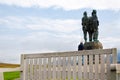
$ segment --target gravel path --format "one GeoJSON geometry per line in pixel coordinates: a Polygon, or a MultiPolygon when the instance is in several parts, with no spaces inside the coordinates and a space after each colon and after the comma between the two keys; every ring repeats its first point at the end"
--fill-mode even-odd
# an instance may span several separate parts
{"type": "Polygon", "coordinates": [[[3,80],[3,72],[0,72],[0,80],[3,80]]]}
{"type": "Polygon", "coordinates": [[[20,71],[20,67],[16,67],[18,68],[0,68],[0,72],[4,72],[13,71],[20,71]]]}

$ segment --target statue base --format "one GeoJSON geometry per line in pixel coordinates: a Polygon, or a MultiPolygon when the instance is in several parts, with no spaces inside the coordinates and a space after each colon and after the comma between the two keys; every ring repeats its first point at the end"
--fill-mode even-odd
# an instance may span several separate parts
{"type": "Polygon", "coordinates": [[[88,50],[97,49],[103,49],[102,43],[98,41],[99,42],[85,42],[84,45],[84,50],[88,50]]]}

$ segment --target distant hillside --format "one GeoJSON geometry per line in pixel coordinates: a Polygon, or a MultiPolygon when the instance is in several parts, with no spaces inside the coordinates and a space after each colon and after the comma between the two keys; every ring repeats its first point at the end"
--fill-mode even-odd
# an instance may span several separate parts
{"type": "Polygon", "coordinates": [[[20,67],[20,64],[14,64],[4,63],[0,63],[0,68],[11,68],[20,67]]]}

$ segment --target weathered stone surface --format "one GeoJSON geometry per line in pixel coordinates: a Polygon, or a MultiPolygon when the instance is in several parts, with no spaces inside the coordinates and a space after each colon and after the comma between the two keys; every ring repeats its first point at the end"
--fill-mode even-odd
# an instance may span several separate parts
{"type": "Polygon", "coordinates": [[[98,41],[99,42],[85,42],[84,44],[84,48],[85,50],[98,49],[103,49],[102,43],[98,41]]]}

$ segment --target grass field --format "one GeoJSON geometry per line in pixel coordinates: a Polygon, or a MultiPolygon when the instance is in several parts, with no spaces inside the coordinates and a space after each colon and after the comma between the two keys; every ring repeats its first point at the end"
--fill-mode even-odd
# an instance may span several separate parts
{"type": "Polygon", "coordinates": [[[15,71],[11,72],[4,72],[4,80],[13,80],[17,78],[20,78],[20,72],[18,71],[15,71]]]}
{"type": "Polygon", "coordinates": [[[20,67],[20,64],[14,64],[4,63],[0,63],[0,68],[13,68],[20,67]]]}
{"type": "MultiPolygon", "coordinates": [[[[20,71],[13,71],[11,72],[6,72],[2,73],[4,74],[4,80],[13,80],[17,78],[20,78],[20,71]]],[[[20,67],[20,64],[14,64],[4,63],[0,63],[0,68],[13,68],[20,67]]]]}

